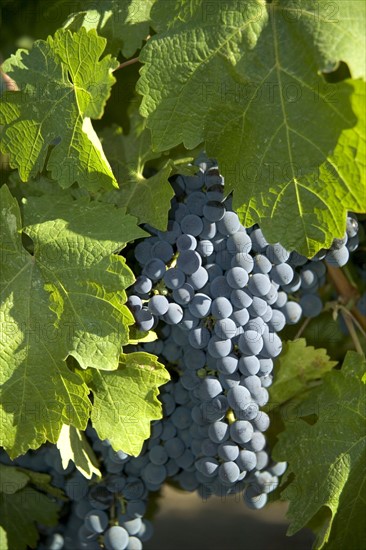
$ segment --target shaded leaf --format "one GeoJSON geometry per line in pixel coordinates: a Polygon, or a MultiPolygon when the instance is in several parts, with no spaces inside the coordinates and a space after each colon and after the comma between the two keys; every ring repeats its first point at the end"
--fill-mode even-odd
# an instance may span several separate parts
{"type": "Polygon", "coordinates": [[[364,509],[366,500],[365,421],[365,388],[361,381],[366,369],[365,359],[354,352],[349,352],[340,371],[334,370],[325,375],[322,385],[310,392],[308,398],[296,408],[297,418],[285,419],[285,429],[279,436],[279,440],[273,451],[274,460],[290,462],[287,478],[292,480],[282,493],[282,498],[290,501],[288,515],[290,522],[289,535],[310,524],[317,534],[316,549],[325,548],[335,550],[341,548],[363,548],[365,539],[364,509]],[[303,419],[315,415],[316,423],[308,423],[303,419]]]}
{"type": "Polygon", "coordinates": [[[39,538],[39,534],[36,523],[40,523],[47,526],[54,526],[57,522],[59,505],[51,500],[50,498],[28,486],[13,494],[8,494],[0,493],[0,524],[6,532],[9,550],[26,550],[28,547],[35,548],[39,538]]]}
{"type": "Polygon", "coordinates": [[[107,39],[107,49],[116,55],[121,51],[126,58],[131,57],[137,50],[141,48],[143,40],[146,39],[149,33],[150,12],[155,0],[102,0],[97,3],[91,5],[89,10],[87,4],[85,10],[74,13],[69,17],[65,24],[65,28],[70,28],[74,30],[83,27],[87,30],[96,29],[99,34],[107,39]]]}

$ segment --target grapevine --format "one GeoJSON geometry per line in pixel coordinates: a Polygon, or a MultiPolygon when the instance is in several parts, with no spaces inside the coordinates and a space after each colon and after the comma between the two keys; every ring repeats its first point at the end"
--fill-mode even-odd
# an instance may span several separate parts
{"type": "MultiPolygon", "coordinates": [[[[365,87],[363,24],[366,10],[357,0],[330,3],[310,0],[304,5],[286,0],[218,2],[175,0],[109,0],[100,4],[35,1],[31,6],[24,0],[3,1],[0,24],[0,200],[1,240],[0,315],[2,331],[0,346],[0,550],[139,550],[160,540],[153,523],[167,487],[208,500],[240,499],[242,513],[262,514],[280,500],[287,503],[288,536],[310,527],[314,550],[364,549],[365,463],[364,412],[366,320],[365,233],[366,214],[364,93],[365,87]]],[[[245,534],[238,540],[229,533],[227,547],[246,548],[245,534]]],[[[191,549],[203,544],[190,534],[191,549]]],[[[215,543],[205,535],[207,549],[215,543]]]]}

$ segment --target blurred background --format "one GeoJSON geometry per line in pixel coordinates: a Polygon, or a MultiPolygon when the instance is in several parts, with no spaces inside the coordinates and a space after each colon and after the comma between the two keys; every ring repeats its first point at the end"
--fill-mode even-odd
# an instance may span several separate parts
{"type": "Polygon", "coordinates": [[[314,539],[310,530],[302,530],[291,537],[286,536],[288,525],[286,518],[287,504],[278,502],[268,505],[261,511],[252,511],[247,508],[242,501],[240,495],[236,495],[222,499],[218,497],[211,497],[204,502],[197,493],[185,493],[169,486],[165,486],[158,501],[158,510],[154,517],[154,535],[149,542],[144,543],[144,550],[295,550],[310,550],[314,539]]]}

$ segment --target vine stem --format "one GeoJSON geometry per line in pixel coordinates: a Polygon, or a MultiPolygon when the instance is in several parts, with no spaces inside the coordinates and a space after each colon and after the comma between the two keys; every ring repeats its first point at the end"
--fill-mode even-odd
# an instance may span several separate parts
{"type": "Polygon", "coordinates": [[[353,342],[354,346],[356,350],[361,356],[365,354],[361,345],[351,317],[343,308],[341,311],[341,313],[348,330],[353,342]]]}
{"type": "MultiPolygon", "coordinates": [[[[122,69],[128,66],[136,63],[139,62],[139,57],[135,57],[135,58],[130,59],[120,64],[113,72],[118,71],[116,70],[122,69]]],[[[145,42],[147,42],[151,37],[151,35],[149,35],[145,38],[145,42]]]]}
{"type": "MultiPolygon", "coordinates": [[[[328,265],[327,268],[329,277],[337,291],[341,299],[342,304],[346,305],[352,301],[356,301],[359,297],[359,293],[355,287],[349,281],[343,271],[339,268],[333,267],[328,265]]],[[[352,315],[365,332],[366,330],[366,318],[357,308],[353,306],[351,310],[352,315]]]]}
{"type": "Polygon", "coordinates": [[[122,69],[128,66],[136,63],[139,61],[139,57],[135,57],[135,58],[130,59],[120,64],[113,72],[118,71],[116,70],[122,69]]]}
{"type": "Polygon", "coordinates": [[[295,336],[294,339],[295,340],[301,337],[302,334],[308,325],[310,323],[311,319],[309,316],[302,324],[295,336]]]}

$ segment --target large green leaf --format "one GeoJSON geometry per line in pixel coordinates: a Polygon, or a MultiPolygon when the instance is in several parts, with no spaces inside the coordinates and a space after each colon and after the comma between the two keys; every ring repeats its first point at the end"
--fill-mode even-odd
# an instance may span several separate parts
{"type": "Polygon", "coordinates": [[[55,441],[62,424],[68,422],[84,429],[88,418],[90,405],[88,398],[88,389],[80,376],[69,371],[64,361],[67,351],[63,340],[54,326],[56,316],[49,308],[49,294],[44,288],[44,279],[36,258],[27,253],[22,246],[20,230],[21,222],[18,204],[11,196],[5,185],[0,190],[2,208],[1,213],[1,319],[4,327],[1,342],[0,365],[0,404],[2,420],[2,429],[0,433],[0,444],[6,448],[12,457],[25,452],[30,448],[37,448],[48,439],[55,441]]]}
{"type": "Polygon", "coordinates": [[[353,352],[349,352],[340,371],[335,370],[325,375],[322,385],[310,392],[308,398],[298,406],[296,420],[292,414],[290,419],[285,420],[285,429],[279,436],[279,441],[272,452],[275,460],[285,460],[290,463],[286,481],[291,480],[281,495],[282,498],[290,501],[288,516],[290,520],[289,535],[310,524],[318,535],[315,547],[319,549],[324,547],[330,550],[337,550],[341,548],[360,549],[365,547],[364,509],[366,500],[365,411],[365,386],[361,380],[366,368],[365,358],[353,352]],[[315,423],[305,421],[315,416],[315,423]]]}
{"type": "Polygon", "coordinates": [[[65,23],[65,28],[77,29],[83,26],[86,30],[96,29],[100,35],[107,39],[107,49],[116,55],[121,51],[126,58],[131,57],[141,46],[144,39],[146,39],[149,33],[150,13],[151,8],[156,0],[102,0],[90,6],[86,5],[86,9],[72,14],[65,23]]]}
{"type": "Polygon", "coordinates": [[[67,353],[73,356],[83,368],[92,367],[108,370],[117,369],[121,346],[128,343],[128,326],[134,323],[133,316],[125,304],[126,296],[125,289],[133,283],[135,277],[122,256],[113,254],[121,249],[127,242],[147,234],[136,225],[136,219],[110,204],[104,204],[81,199],[74,201],[70,195],[64,194],[53,198],[51,205],[48,197],[29,197],[24,207],[25,231],[35,243],[35,257],[42,274],[45,288],[50,294],[50,307],[57,317],[56,325],[63,329],[70,328],[67,340],[67,353]]]}
{"type": "Polygon", "coordinates": [[[91,118],[101,118],[112,85],[115,80],[111,73],[119,64],[108,55],[100,60],[106,45],[106,40],[98,36],[95,31],[86,32],[83,28],[78,33],[72,33],[68,30],[58,30],[53,37],[35,42],[30,51],[19,50],[3,64],[3,69],[17,84],[19,91],[7,91],[0,100],[0,124],[4,124],[1,146],[2,151],[9,154],[11,167],[18,168],[23,182],[35,175],[46,167],[62,187],[69,187],[76,181],[82,186],[90,189],[109,188],[118,186],[91,123],[91,118]]]}
{"type": "Polygon", "coordinates": [[[35,251],[33,256],[23,248],[21,237],[21,221],[18,203],[11,195],[7,187],[3,186],[0,191],[1,213],[1,320],[3,324],[3,336],[0,343],[0,404],[2,420],[0,443],[14,457],[49,440],[56,443],[63,423],[85,430],[90,411],[89,390],[76,370],[72,372],[64,362],[68,355],[74,356],[82,366],[109,369],[117,368],[121,345],[128,341],[128,324],[134,320],[125,305],[125,289],[135,279],[121,256],[112,255],[113,251],[119,250],[128,240],[142,236],[144,232],[136,225],[136,221],[111,205],[96,203],[88,204],[81,199],[74,202],[71,197],[30,197],[25,207],[26,222],[28,226],[25,231],[33,239],[35,251]]]}
{"type": "MultiPolygon", "coordinates": [[[[261,228],[270,240],[275,238],[291,250],[296,249],[311,257],[321,248],[328,248],[335,237],[342,237],[345,232],[347,211],[366,212],[366,175],[365,110],[365,82],[360,80],[341,83],[338,92],[335,84],[325,92],[324,99],[313,101],[321,107],[318,113],[313,110],[314,121],[308,124],[306,112],[310,107],[300,102],[293,112],[294,119],[304,115],[301,125],[301,137],[298,129],[290,130],[288,135],[296,136],[294,141],[300,140],[290,149],[297,152],[293,155],[294,174],[283,177],[288,170],[292,171],[290,161],[280,162],[283,157],[283,142],[278,142],[279,150],[269,141],[265,141],[268,147],[256,154],[252,142],[247,148],[252,151],[254,163],[248,164],[248,181],[244,185],[251,199],[237,209],[243,223],[250,226],[254,222],[260,220],[261,228]],[[331,109],[338,110],[339,120],[347,117],[348,107],[342,99],[341,85],[346,94],[352,92],[350,100],[357,122],[354,127],[344,129],[338,137],[338,143],[329,144],[329,151],[325,146],[327,140],[325,136],[324,125],[333,129],[335,136],[337,132],[331,122],[324,119],[324,106],[327,102],[331,109]],[[263,187],[262,176],[258,171],[258,166],[268,170],[267,186],[263,187]]],[[[221,136],[217,143],[221,147],[220,139],[226,141],[225,149],[217,156],[234,162],[230,148],[230,143],[234,146],[229,134],[221,136]]],[[[267,129],[265,120],[258,119],[257,124],[265,129],[262,136],[263,140],[270,139],[265,136],[267,129]]],[[[235,189],[242,185],[242,179],[235,189]]]]}
{"type": "Polygon", "coordinates": [[[291,0],[275,0],[269,4],[261,0],[250,0],[212,5],[203,1],[187,2],[157,0],[152,13],[155,20],[162,15],[163,5],[168,12],[160,27],[164,30],[147,42],[139,58],[144,63],[137,89],[143,96],[141,110],[151,130],[154,150],[166,150],[182,142],[190,149],[204,141],[208,154],[216,157],[225,176],[227,190],[234,189],[234,207],[239,209],[243,222],[249,225],[259,221],[263,224],[266,236],[272,242],[280,240],[289,248],[295,248],[308,255],[313,255],[318,249],[329,245],[332,237],[341,235],[345,229],[345,210],[362,211],[365,207],[365,180],[359,181],[353,165],[358,155],[353,146],[356,139],[360,144],[364,139],[364,127],[355,128],[356,117],[352,110],[352,95],[358,83],[349,81],[331,85],[326,83],[321,72],[330,72],[340,60],[347,63],[352,76],[356,78],[365,76],[363,31],[365,15],[365,6],[356,0],[332,2],[306,0],[300,4],[291,0]],[[346,130],[349,158],[339,175],[333,154],[346,130]]]}
{"type": "Polygon", "coordinates": [[[121,450],[133,456],[137,456],[141,451],[143,443],[150,435],[150,421],[162,418],[162,407],[160,402],[157,398],[158,388],[169,380],[168,370],[152,355],[142,352],[135,352],[122,355],[119,370],[111,372],[94,371],[86,374],[94,396],[94,402],[91,417],[93,425],[101,439],[109,439],[114,450],[121,450]]]}

